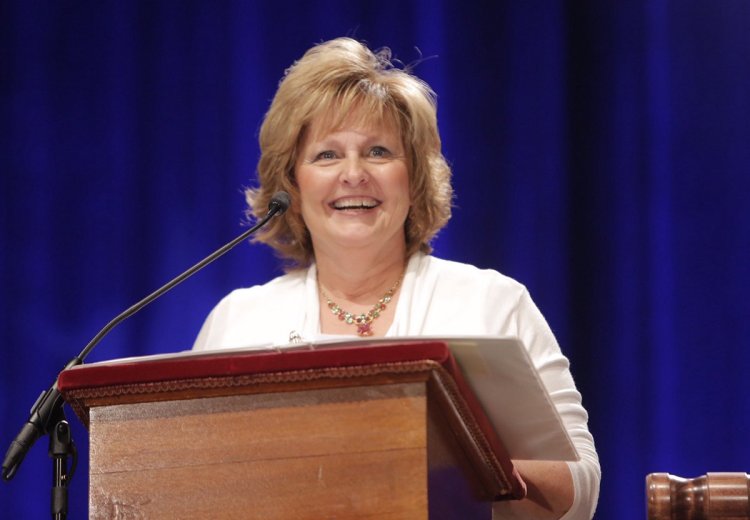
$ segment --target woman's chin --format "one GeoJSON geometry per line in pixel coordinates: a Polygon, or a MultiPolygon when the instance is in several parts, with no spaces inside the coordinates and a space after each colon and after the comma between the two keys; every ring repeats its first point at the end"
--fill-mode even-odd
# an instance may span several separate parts
{"type": "Polygon", "coordinates": [[[371,229],[349,229],[344,232],[339,232],[332,236],[330,242],[334,247],[343,250],[359,250],[369,248],[374,248],[381,249],[385,247],[392,247],[396,251],[403,248],[405,241],[403,236],[388,234],[381,232],[375,232],[371,229]]]}

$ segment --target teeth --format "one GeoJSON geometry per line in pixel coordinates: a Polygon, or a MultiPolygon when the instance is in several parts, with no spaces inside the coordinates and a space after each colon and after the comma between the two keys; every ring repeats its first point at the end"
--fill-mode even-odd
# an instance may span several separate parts
{"type": "Polygon", "coordinates": [[[379,205],[379,202],[373,199],[367,198],[364,199],[360,198],[347,198],[345,199],[340,199],[335,201],[332,205],[334,209],[370,209],[375,207],[379,205]]]}

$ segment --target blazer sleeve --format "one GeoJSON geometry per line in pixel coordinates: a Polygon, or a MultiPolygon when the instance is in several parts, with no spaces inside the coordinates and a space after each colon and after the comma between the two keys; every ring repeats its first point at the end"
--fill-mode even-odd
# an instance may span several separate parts
{"type": "Polygon", "coordinates": [[[551,329],[525,288],[518,299],[515,316],[518,334],[528,349],[531,359],[550,395],[553,402],[580,457],[580,461],[568,462],[574,485],[575,495],[571,509],[562,518],[568,520],[587,520],[593,517],[598,500],[601,471],[593,437],[588,428],[588,415],[582,404],[582,398],[573,380],[568,359],[563,354],[551,329]]]}

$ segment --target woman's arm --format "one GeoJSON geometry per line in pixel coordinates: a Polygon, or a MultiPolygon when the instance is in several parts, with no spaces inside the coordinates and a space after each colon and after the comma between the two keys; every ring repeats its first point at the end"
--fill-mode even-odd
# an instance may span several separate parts
{"type": "Polygon", "coordinates": [[[515,507],[529,507],[528,513],[513,518],[563,518],[567,520],[590,520],[593,516],[598,498],[601,473],[592,435],[588,429],[588,414],[582,405],[581,397],[571,376],[568,359],[562,354],[550,328],[526,291],[518,301],[517,313],[518,335],[528,348],[530,356],[541,378],[579,456],[579,460],[566,462],[544,462],[516,461],[518,469],[523,478],[529,482],[529,499],[520,502],[515,507]]]}
{"type": "Polygon", "coordinates": [[[572,506],[574,496],[573,481],[569,468],[565,462],[551,461],[513,460],[514,465],[527,485],[528,491],[526,498],[522,500],[513,500],[496,503],[493,508],[495,517],[512,520],[516,519],[533,520],[560,519],[572,506]]]}

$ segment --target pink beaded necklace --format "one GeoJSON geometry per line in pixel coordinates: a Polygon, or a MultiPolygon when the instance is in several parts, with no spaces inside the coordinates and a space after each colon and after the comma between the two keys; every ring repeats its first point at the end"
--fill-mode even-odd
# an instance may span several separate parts
{"type": "Polygon", "coordinates": [[[391,301],[403,278],[403,274],[390,289],[388,289],[382,298],[366,313],[355,315],[343,309],[329,297],[318,283],[318,285],[321,295],[326,301],[327,306],[338,319],[352,325],[356,325],[357,329],[357,335],[361,337],[373,336],[372,326],[372,322],[377,319],[391,301]]]}

